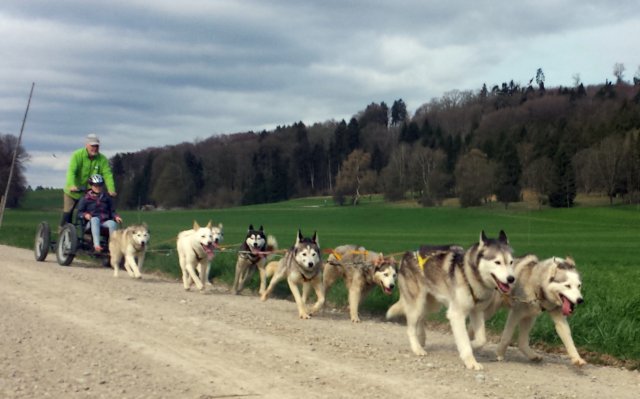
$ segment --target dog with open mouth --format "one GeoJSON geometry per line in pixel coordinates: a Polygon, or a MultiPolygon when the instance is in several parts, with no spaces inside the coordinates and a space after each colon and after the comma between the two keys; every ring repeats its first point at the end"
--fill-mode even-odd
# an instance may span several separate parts
{"type": "Polygon", "coordinates": [[[325,292],[341,277],[347,289],[351,321],[358,324],[360,320],[358,312],[360,301],[373,287],[378,286],[387,295],[391,295],[395,287],[397,278],[397,265],[395,259],[357,245],[342,245],[333,249],[324,264],[323,271],[323,281],[325,292]]]}
{"type": "MultiPolygon", "coordinates": [[[[554,323],[556,332],[561,339],[573,364],[580,367],[586,364],[585,360],[580,356],[575,346],[567,319],[573,313],[576,306],[584,302],[581,290],[581,279],[576,267],[575,261],[570,257],[564,258],[554,257],[544,260],[540,260],[534,255],[528,255],[523,257],[516,259],[514,268],[516,281],[512,291],[506,302],[510,309],[506,324],[496,351],[498,360],[503,360],[506,351],[517,326],[518,328],[518,347],[523,354],[533,361],[538,361],[543,358],[529,346],[529,335],[537,317],[543,312],[548,312],[554,323]]],[[[503,305],[506,301],[499,300],[499,306],[503,305]]]]}
{"type": "Polygon", "coordinates": [[[399,301],[390,307],[386,315],[388,319],[405,314],[407,322],[407,331],[411,348],[414,353],[420,356],[427,355],[424,347],[426,338],[425,319],[428,313],[435,312],[443,305],[447,308],[447,313],[460,357],[468,369],[480,370],[484,368],[475,359],[472,348],[482,347],[486,342],[485,319],[485,311],[493,305],[496,291],[509,295],[515,280],[514,274],[512,250],[505,233],[501,230],[498,239],[489,239],[482,230],[479,241],[464,251],[460,247],[452,246],[448,249],[431,253],[423,251],[406,252],[399,266],[398,286],[400,294],[399,301]],[[471,328],[474,338],[472,342],[464,324],[468,316],[471,328]]]}
{"type": "Polygon", "coordinates": [[[198,223],[194,221],[192,229],[180,232],[177,239],[177,247],[179,262],[181,268],[183,284],[185,290],[189,290],[193,283],[200,291],[204,290],[210,271],[211,263],[215,255],[214,251],[222,241],[223,237],[223,224],[213,226],[211,221],[204,227],[200,227],[198,223]]]}

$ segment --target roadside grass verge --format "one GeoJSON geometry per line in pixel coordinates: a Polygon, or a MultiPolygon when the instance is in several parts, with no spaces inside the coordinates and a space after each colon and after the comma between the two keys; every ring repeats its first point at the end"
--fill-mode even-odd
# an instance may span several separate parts
{"type": "MultiPolygon", "coordinates": [[[[551,256],[573,256],[583,279],[583,294],[585,301],[569,319],[576,344],[591,362],[612,362],[606,357],[614,357],[619,363],[631,368],[640,368],[640,266],[637,261],[640,257],[640,208],[622,205],[540,210],[522,206],[508,209],[497,205],[466,209],[454,207],[422,208],[385,203],[378,197],[365,198],[358,207],[336,206],[328,197],[298,199],[279,203],[225,209],[158,211],[150,212],[128,211],[122,212],[126,225],[145,221],[150,227],[152,239],[145,267],[179,279],[180,272],[175,251],[175,237],[179,231],[191,228],[194,219],[204,225],[209,220],[224,224],[225,239],[222,251],[215,257],[212,268],[213,278],[230,286],[233,280],[237,248],[243,239],[249,225],[264,226],[266,233],[275,236],[281,250],[293,245],[298,228],[307,236],[317,230],[321,247],[325,249],[348,243],[357,244],[401,258],[402,253],[416,249],[420,244],[437,244],[456,243],[466,247],[477,241],[482,229],[492,238],[502,229],[506,232],[517,257],[531,252],[542,259],[551,256]]],[[[53,237],[61,214],[56,211],[41,211],[32,206],[24,210],[7,210],[0,234],[0,243],[32,249],[36,226],[44,219],[51,224],[53,237]]],[[[548,315],[542,314],[532,332],[532,342],[565,352],[548,315]]],[[[387,297],[375,288],[361,305],[362,312],[381,317],[397,297],[397,293],[387,297]]],[[[339,282],[331,288],[327,298],[333,306],[347,307],[345,286],[339,282]]],[[[487,325],[497,335],[504,325],[506,312],[501,310],[487,325]]],[[[275,295],[290,297],[286,283],[281,283],[275,295]]],[[[248,289],[257,290],[258,280],[256,273],[248,289]]],[[[442,312],[433,318],[437,322],[445,320],[442,312]]]]}

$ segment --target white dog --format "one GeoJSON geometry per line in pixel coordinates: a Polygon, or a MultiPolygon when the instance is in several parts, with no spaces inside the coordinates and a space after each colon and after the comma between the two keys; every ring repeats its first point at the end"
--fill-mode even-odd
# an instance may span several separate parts
{"type": "Polygon", "coordinates": [[[211,220],[206,227],[200,227],[196,221],[194,221],[193,229],[180,232],[177,241],[177,247],[179,262],[182,272],[183,285],[185,290],[189,290],[193,283],[199,290],[203,290],[207,281],[209,275],[211,262],[214,256],[214,250],[222,240],[223,235],[222,228],[222,223],[213,228],[211,220]]]}
{"type": "Polygon", "coordinates": [[[141,225],[133,225],[121,230],[116,230],[112,232],[109,241],[109,249],[111,261],[111,265],[114,270],[114,277],[118,277],[119,267],[124,257],[124,266],[129,276],[136,278],[141,278],[140,270],[143,265],[147,246],[150,236],[146,223],[141,225]]]}

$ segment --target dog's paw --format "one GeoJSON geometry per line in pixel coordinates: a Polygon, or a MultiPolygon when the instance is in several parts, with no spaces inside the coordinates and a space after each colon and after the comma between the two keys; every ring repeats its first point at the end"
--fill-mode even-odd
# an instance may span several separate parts
{"type": "Polygon", "coordinates": [[[577,367],[581,367],[586,365],[587,363],[585,360],[580,357],[577,358],[573,359],[572,360],[572,364],[577,367]]]}
{"type": "Polygon", "coordinates": [[[465,361],[465,367],[470,370],[479,371],[483,370],[485,368],[474,359],[472,359],[470,360],[465,361]]]}
{"type": "Polygon", "coordinates": [[[543,358],[541,355],[535,354],[537,355],[529,356],[529,360],[533,362],[540,362],[544,359],[543,358]]]}
{"type": "Polygon", "coordinates": [[[361,319],[360,321],[359,317],[354,317],[356,318],[351,318],[351,321],[354,323],[360,323],[361,319]]]}
{"type": "Polygon", "coordinates": [[[496,354],[496,360],[499,361],[504,361],[504,356],[499,354],[496,354]]]}
{"type": "Polygon", "coordinates": [[[300,313],[299,316],[300,319],[311,319],[311,314],[305,313],[300,313]]]}
{"type": "Polygon", "coordinates": [[[260,300],[264,302],[265,301],[267,300],[268,296],[266,294],[262,294],[260,297],[260,300]]]}

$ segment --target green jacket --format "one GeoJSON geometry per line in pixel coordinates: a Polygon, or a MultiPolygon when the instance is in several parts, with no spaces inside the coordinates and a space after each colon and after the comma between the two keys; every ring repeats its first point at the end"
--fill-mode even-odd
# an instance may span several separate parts
{"type": "Polygon", "coordinates": [[[86,189],[89,176],[95,174],[100,174],[103,176],[106,186],[108,192],[115,192],[115,185],[112,172],[107,157],[100,153],[92,159],[89,158],[86,148],[81,148],[72,154],[68,170],[67,171],[66,184],[63,191],[72,198],[79,199],[84,193],[69,191],[70,187],[75,186],[82,189],[86,189]]]}

